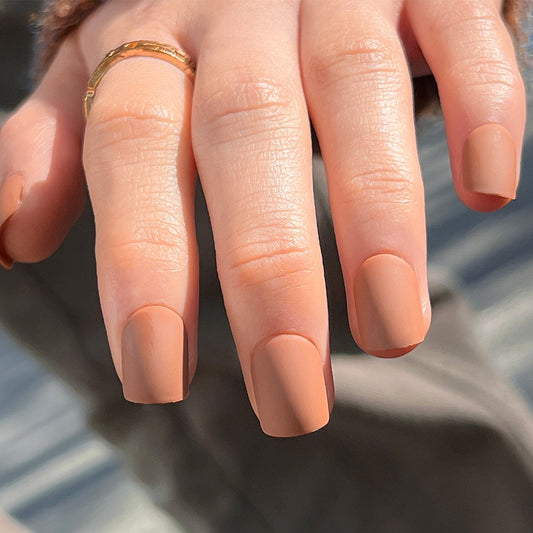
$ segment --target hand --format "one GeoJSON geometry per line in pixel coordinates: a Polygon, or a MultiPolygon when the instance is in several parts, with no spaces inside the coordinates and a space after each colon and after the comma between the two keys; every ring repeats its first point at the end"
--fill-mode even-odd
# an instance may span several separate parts
{"type": "Polygon", "coordinates": [[[266,434],[288,436],[314,431],[328,422],[334,394],[329,356],[327,303],[313,201],[309,114],[317,132],[327,172],[331,207],[346,289],[350,324],[355,340],[367,353],[390,358],[407,353],[422,341],[431,322],[427,287],[424,202],[413,120],[411,77],[433,72],[437,80],[447,129],[454,181],[459,198],[473,209],[488,211],[502,207],[515,196],[525,117],[525,97],[511,39],[500,17],[501,2],[493,0],[260,0],[253,2],[234,0],[109,0],[66,39],[38,88],[5,124],[0,137],[0,204],[1,242],[5,261],[36,262],[54,252],[83,207],[84,185],[82,159],[96,222],[96,252],[100,297],[114,363],[129,401],[160,404],[186,398],[197,360],[198,260],[193,211],[196,171],[200,176],[212,222],[220,281],[250,400],[266,434]],[[198,69],[194,86],[180,70],[156,58],[131,58],[111,68],[100,84],[86,125],[81,104],[90,74],[109,50],[139,38],[167,43],[190,54],[198,69]]]}

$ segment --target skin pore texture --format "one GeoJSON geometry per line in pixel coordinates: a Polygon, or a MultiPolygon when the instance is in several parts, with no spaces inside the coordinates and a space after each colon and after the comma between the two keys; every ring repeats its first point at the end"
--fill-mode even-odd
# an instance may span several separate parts
{"type": "Polygon", "coordinates": [[[335,395],[330,363],[327,301],[312,190],[310,116],[326,167],[330,203],[346,291],[349,320],[354,339],[365,352],[382,357],[397,357],[414,349],[425,337],[432,318],[427,287],[424,199],[413,120],[412,77],[432,73],[437,81],[448,138],[453,179],[458,196],[470,208],[480,211],[498,210],[516,196],[525,118],[525,95],[511,36],[501,16],[502,4],[494,0],[258,0],[142,0],[109,0],[96,7],[94,2],[56,2],[55,18],[69,19],[74,5],[87,8],[55,35],[67,35],[55,53],[44,53],[47,68],[38,87],[7,121],[0,134],[0,231],[2,264],[39,261],[53,253],[82,209],[86,182],[95,216],[98,287],[113,360],[127,399],[139,403],[170,403],[186,398],[197,363],[198,257],[194,223],[195,175],[200,177],[212,224],[219,277],[250,401],[264,431],[272,436],[293,436],[315,431],[327,423],[335,395]],[[194,83],[177,68],[157,58],[132,57],[112,67],[100,82],[87,122],[81,108],[88,78],[108,51],[137,38],[157,41],[187,52],[197,67],[194,83]]]}

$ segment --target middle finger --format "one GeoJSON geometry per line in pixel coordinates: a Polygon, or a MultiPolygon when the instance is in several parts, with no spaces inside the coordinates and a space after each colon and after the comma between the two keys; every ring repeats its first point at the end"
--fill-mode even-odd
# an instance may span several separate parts
{"type": "Polygon", "coordinates": [[[278,436],[290,436],[314,431],[327,423],[333,394],[328,347],[328,318],[322,263],[317,234],[312,187],[311,148],[308,117],[299,74],[298,51],[298,2],[221,2],[211,25],[207,27],[199,53],[192,119],[193,147],[212,222],[219,275],[229,319],[237,346],[250,399],[265,433],[278,436]],[[234,40],[239,35],[239,47],[226,45],[234,40]]]}

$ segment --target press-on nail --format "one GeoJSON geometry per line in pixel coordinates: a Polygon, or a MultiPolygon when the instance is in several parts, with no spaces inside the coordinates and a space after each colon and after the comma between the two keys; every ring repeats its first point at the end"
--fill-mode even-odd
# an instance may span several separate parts
{"type": "Polygon", "coordinates": [[[182,318],[175,312],[164,306],[147,306],[135,312],[127,322],[122,335],[122,376],[124,397],[133,403],[154,404],[176,402],[185,399],[188,394],[188,364],[186,335],[182,318]]]}
{"type": "Polygon", "coordinates": [[[18,174],[12,174],[5,179],[0,190],[0,264],[5,268],[10,270],[13,266],[13,259],[6,253],[3,240],[3,230],[7,221],[17,210],[21,202],[21,198],[23,189],[23,178],[18,174]]]}
{"type": "Polygon", "coordinates": [[[259,419],[264,432],[269,435],[279,437],[296,436],[312,432],[326,425],[329,419],[329,409],[321,358],[315,346],[308,340],[300,336],[287,334],[277,336],[258,346],[253,352],[251,362],[251,372],[259,419]]]}
{"type": "Polygon", "coordinates": [[[416,346],[424,339],[425,330],[417,279],[415,272],[407,262],[397,256],[390,254],[381,254],[368,258],[362,265],[354,281],[354,295],[359,335],[358,342],[363,350],[374,355],[395,355],[387,352],[416,346]]]}
{"type": "Polygon", "coordinates": [[[473,193],[479,193],[498,196],[509,199],[516,199],[517,179],[517,158],[515,142],[509,132],[502,125],[491,123],[480,126],[471,132],[465,143],[463,151],[463,159],[462,182],[465,189],[473,193]]]}

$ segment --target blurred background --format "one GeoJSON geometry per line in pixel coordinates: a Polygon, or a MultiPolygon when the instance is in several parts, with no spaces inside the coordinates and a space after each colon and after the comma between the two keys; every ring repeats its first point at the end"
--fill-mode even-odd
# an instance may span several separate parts
{"type": "MultiPolygon", "coordinates": [[[[120,462],[109,446],[91,434],[85,426],[82,407],[73,395],[0,328],[0,507],[36,532],[166,532],[181,531],[164,514],[155,508],[137,483],[121,467],[120,462]]],[[[470,212],[457,199],[451,182],[446,143],[442,121],[437,117],[424,117],[418,125],[419,148],[426,189],[429,261],[433,268],[444,271],[456,279],[470,305],[476,312],[475,331],[495,364],[516,386],[533,406],[533,149],[533,125],[530,119],[524,149],[522,178],[518,199],[499,212],[488,215],[470,212]]],[[[38,8],[39,2],[28,0],[0,0],[0,116],[17,105],[31,88],[28,70],[31,54],[30,13],[38,8]]],[[[533,99],[529,87],[529,116],[533,116],[533,99]]]]}

